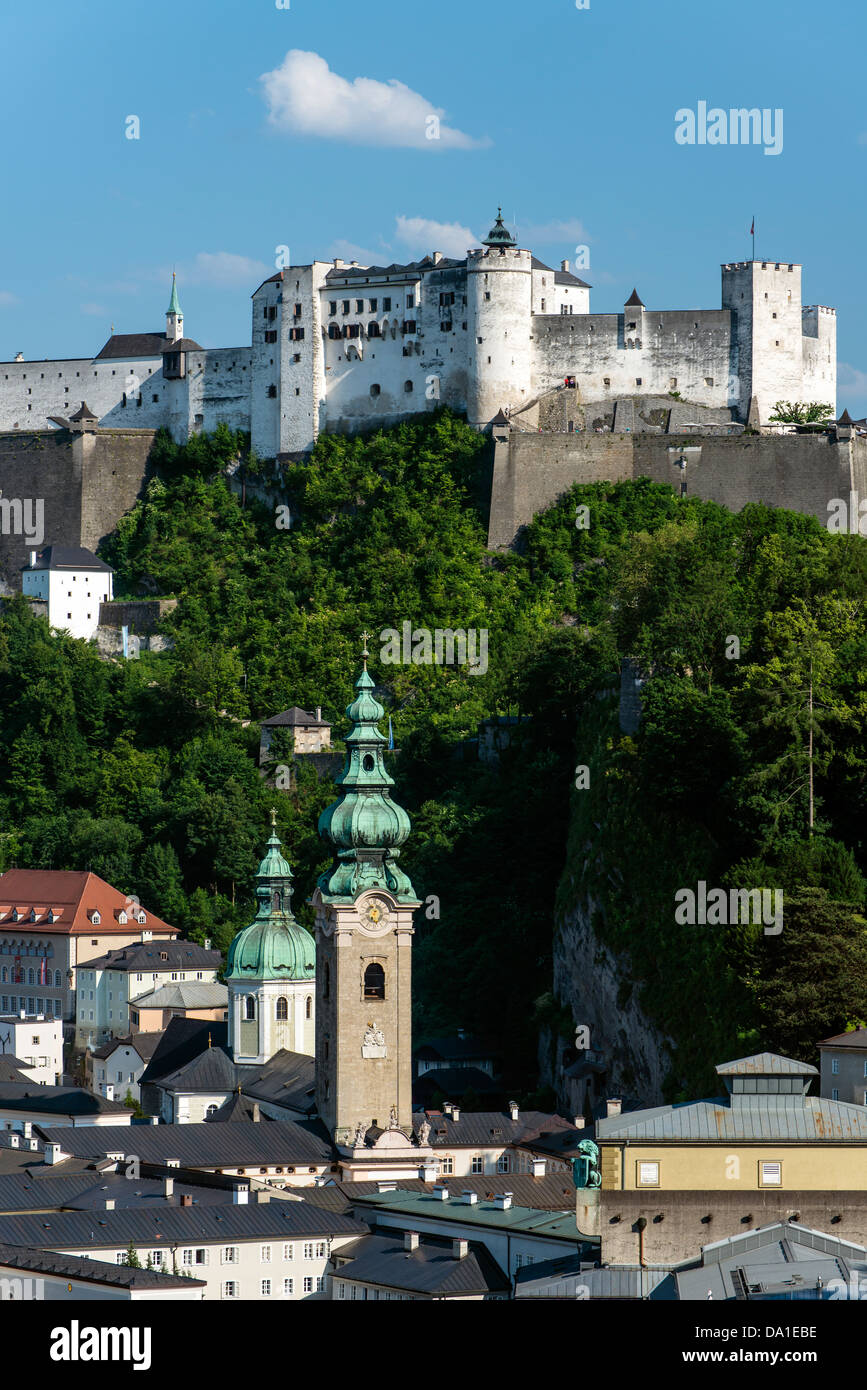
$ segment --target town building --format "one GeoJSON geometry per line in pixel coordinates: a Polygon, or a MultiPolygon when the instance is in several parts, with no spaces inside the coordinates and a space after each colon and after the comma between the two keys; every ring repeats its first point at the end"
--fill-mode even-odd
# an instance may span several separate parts
{"type": "MultiPolygon", "coordinates": [[[[137,901],[89,872],[15,869],[0,874],[0,1012],[42,1013],[63,1019],[65,1032],[74,1034],[78,999],[77,971],[81,965],[105,954],[111,948],[121,948],[143,940],[168,943],[179,933],[137,901]]],[[[93,1002],[87,997],[87,1011],[82,1000],[80,1013],[93,1025],[93,1002]]],[[[128,1032],[128,1024],[118,1030],[128,1032]]]]}
{"type": "Polygon", "coordinates": [[[135,1033],[162,1032],[174,1016],[224,1022],[228,1019],[228,991],[225,985],[217,981],[209,982],[190,981],[163,985],[135,999],[129,1010],[130,1026],[135,1033]]]}
{"type": "Polygon", "coordinates": [[[449,1300],[469,1301],[509,1299],[512,1284],[483,1243],[460,1238],[422,1237],[416,1232],[377,1232],[345,1245],[335,1253],[330,1297],[335,1300],[385,1300],[410,1301],[449,1300]]]}
{"type": "Polygon", "coordinates": [[[41,1085],[61,1085],[63,1075],[63,1045],[62,1024],[59,1018],[42,1014],[20,1013],[0,1015],[0,1056],[9,1055],[16,1058],[27,1079],[41,1085]]]}
{"type": "MultiPolygon", "coordinates": [[[[132,1031],[147,1031],[151,1027],[163,1029],[172,1015],[168,997],[157,993],[170,986],[218,986],[217,976],[222,964],[222,953],[193,942],[156,937],[149,925],[136,939],[95,956],[79,969],[76,1008],[76,1045],[87,1047],[97,1046],[113,1037],[121,1037],[132,1031]]],[[[226,993],[224,988],[215,994],[191,996],[206,1016],[225,1015],[226,993]]],[[[134,904],[131,917],[129,909],[124,915],[124,922],[138,919],[140,908],[134,904]]],[[[178,1013],[187,1014],[182,995],[174,1006],[178,1013]]]]}
{"type": "Polygon", "coordinates": [[[47,618],[52,627],[66,632],[73,637],[89,640],[95,637],[100,617],[100,604],[113,598],[113,569],[84,547],[50,545],[41,551],[31,550],[29,565],[22,570],[22,592],[25,597],[47,605],[47,618]]]}
{"type": "Polygon", "coordinates": [[[331,724],[323,718],[321,707],[317,707],[313,714],[294,706],[262,721],[260,728],[259,765],[263,765],[274,758],[271,751],[277,731],[286,730],[286,742],[293,756],[317,754],[329,751],[331,746],[331,724]]]}
{"type": "Polygon", "coordinates": [[[0,1243],[0,1301],[61,1301],[77,1307],[79,1303],[96,1299],[103,1301],[201,1301],[207,1283],[202,1279],[154,1270],[111,1264],[85,1256],[70,1256],[40,1249],[0,1243]]]}
{"type": "Polygon", "coordinates": [[[613,405],[618,399],[649,396],[682,399],[744,422],[750,417],[765,423],[778,399],[836,402],[836,310],[802,303],[802,267],[796,263],[752,260],[723,264],[720,309],[648,309],[635,290],[619,313],[590,313],[590,286],[563,261],[554,269],[520,246],[499,216],[482,244],[456,259],[434,251],[416,262],[372,267],[336,259],[277,269],[252,294],[251,345],[207,350],[186,336],[174,281],[164,331],[112,334],[95,357],[0,363],[0,431],[58,428],[168,428],[178,441],[219,424],[248,431],[260,458],[309,451],[320,433],[391,424],[444,403],[466,414],[472,424],[487,428],[504,409],[512,418],[556,386],[574,387],[577,400],[613,405]],[[69,403],[86,395],[89,404],[69,419],[69,403]]]}
{"type": "Polygon", "coordinates": [[[820,1056],[820,1095],[828,1099],[867,1107],[867,1028],[858,1028],[826,1039],[818,1044],[820,1056]]]}
{"type": "Polygon", "coordinates": [[[85,1054],[85,1084],[89,1090],[110,1100],[118,1100],[125,1102],[128,1096],[137,1103],[140,1099],[140,1079],[163,1035],[158,1032],[133,1033],[124,1037],[114,1037],[100,1047],[85,1054]]]}

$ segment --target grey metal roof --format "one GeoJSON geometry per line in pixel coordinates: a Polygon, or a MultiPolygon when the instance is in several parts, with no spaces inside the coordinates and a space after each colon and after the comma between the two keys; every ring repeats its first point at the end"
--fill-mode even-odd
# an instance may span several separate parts
{"type": "Polygon", "coordinates": [[[714,1069],[718,1076],[797,1076],[802,1077],[819,1075],[816,1067],[784,1056],[767,1052],[758,1054],[721,1064],[714,1069]]]}
{"type": "Polygon", "coordinates": [[[162,1163],[175,1158],[185,1167],[255,1167],[261,1165],[331,1165],[334,1150],[325,1136],[314,1126],[292,1121],[276,1121],[268,1124],[254,1122],[218,1125],[203,1122],[178,1125],[93,1126],[68,1128],[51,1127],[50,1139],[60,1144],[63,1153],[93,1159],[117,1152],[138,1155],[141,1161],[162,1163]]]}
{"type": "Polygon", "coordinates": [[[235,1090],[243,1069],[233,1062],[227,1051],[220,1047],[211,1047],[206,1049],[176,1070],[159,1079],[156,1084],[165,1089],[174,1091],[216,1093],[235,1090]]]}
{"type": "Polygon", "coordinates": [[[142,1085],[158,1081],[178,1069],[208,1048],[209,1042],[213,1048],[223,1048],[227,1046],[228,1026],[224,1021],[211,1021],[177,1016],[171,1018],[163,1033],[161,1041],[141,1078],[142,1085]]]}
{"type": "Polygon", "coordinates": [[[262,1067],[245,1067],[242,1083],[243,1094],[253,1100],[264,1101],[303,1114],[315,1113],[315,1059],[310,1056],[281,1049],[262,1067]]]}
{"type": "Polygon", "coordinates": [[[260,727],[293,727],[297,726],[308,727],[331,727],[330,721],[317,717],[314,713],[310,713],[296,706],[283,711],[267,719],[261,721],[260,727]]]}
{"type": "Polygon", "coordinates": [[[393,263],[387,266],[354,267],[348,266],[340,268],[333,267],[326,273],[326,282],[343,279],[355,280],[388,275],[417,274],[429,270],[458,269],[466,266],[466,258],[458,259],[443,257],[435,264],[432,255],[428,255],[420,260],[408,263],[393,263]]]}
{"type": "Polygon", "coordinates": [[[580,287],[591,288],[590,284],[582,280],[571,272],[557,271],[554,275],[555,284],[574,285],[580,287]]]}
{"type": "MultiPolygon", "coordinates": [[[[575,1212],[575,1187],[568,1175],[547,1175],[538,1179],[525,1173],[483,1176],[444,1177],[437,1180],[438,1185],[446,1185],[453,1198],[457,1199],[465,1190],[477,1192],[480,1201],[492,1201],[495,1194],[511,1193],[516,1206],[542,1211],[575,1212]]],[[[330,1182],[322,1186],[293,1189],[297,1194],[307,1200],[334,1210],[350,1210],[356,1199],[381,1192],[379,1182],[372,1180],[360,1182],[330,1182]]],[[[421,1179],[401,1179],[396,1181],[396,1191],[419,1194],[431,1193],[432,1185],[421,1179]]]]}
{"type": "Polygon", "coordinates": [[[29,1080],[22,1083],[9,1082],[0,1084],[0,1109],[30,1112],[34,1114],[80,1116],[111,1113],[131,1115],[127,1107],[118,1102],[111,1101],[78,1087],[44,1086],[29,1080]]]}
{"type": "Polygon", "coordinates": [[[149,357],[158,358],[165,344],[169,341],[163,331],[154,333],[112,334],[93,360],[117,358],[149,357]]]}
{"type": "Polygon", "coordinates": [[[223,1205],[232,1202],[232,1191],[227,1188],[196,1186],[175,1181],[172,1197],[165,1198],[163,1179],[141,1178],[131,1181],[122,1173],[99,1174],[92,1170],[58,1175],[56,1166],[48,1166],[38,1170],[0,1175],[0,1214],[35,1212],[46,1210],[103,1210],[106,1200],[114,1200],[117,1207],[179,1205],[181,1195],[192,1197],[194,1204],[223,1205]]]}
{"type": "Polygon", "coordinates": [[[112,568],[85,547],[50,545],[43,548],[37,555],[37,562],[34,566],[28,565],[21,568],[34,570],[53,569],[87,570],[113,573],[112,568]]]}
{"type": "Polygon", "coordinates": [[[1,1243],[0,1248],[0,1265],[28,1273],[59,1276],[64,1278],[133,1289],[167,1290],[172,1288],[205,1287],[207,1281],[152,1270],[132,1268],[76,1256],[58,1254],[40,1249],[1,1243]]]}
{"type": "Polygon", "coordinates": [[[129,1002],[132,1008],[213,1008],[228,1007],[228,989],[226,985],[216,982],[186,981],[188,982],[170,982],[160,986],[147,994],[139,996],[129,1002]]]}
{"type": "Polygon", "coordinates": [[[850,1047],[854,1049],[867,1049],[867,1028],[861,1028],[830,1037],[821,1041],[818,1045],[820,1049],[824,1047],[850,1047]]]}
{"type": "Polygon", "coordinates": [[[135,1033],[113,1038],[92,1052],[92,1056],[101,1060],[108,1058],[120,1047],[127,1047],[135,1050],[142,1061],[147,1062],[154,1054],[164,1035],[163,1031],[135,1033]]]}
{"type": "MultiPolygon", "coordinates": [[[[561,1260],[548,1261],[517,1271],[515,1294],[516,1299],[530,1298],[584,1300],[646,1300],[667,1281],[672,1284],[671,1271],[668,1267],[630,1267],[586,1268],[582,1270],[577,1256],[571,1256],[561,1260]]],[[[674,1297],[673,1288],[668,1297],[674,1297]]]]}
{"type": "Polygon", "coordinates": [[[741,1096],[736,1106],[724,1100],[702,1101],[633,1112],[597,1121],[596,1132],[599,1139],[695,1141],[744,1140],[766,1141],[867,1142],[867,1108],[817,1097],[795,1096],[741,1096]]]}
{"type": "Polygon", "coordinates": [[[433,1147],[494,1147],[531,1139],[541,1135],[563,1129],[574,1130],[572,1123],[558,1115],[536,1111],[519,1112],[518,1120],[512,1120],[510,1112],[492,1111],[471,1112],[461,1109],[457,1121],[449,1114],[430,1111],[413,1115],[413,1125],[417,1132],[426,1115],[431,1127],[429,1142],[433,1147]]]}
{"type": "Polygon", "coordinates": [[[223,961],[222,953],[217,950],[206,950],[196,943],[185,940],[154,940],[146,942],[140,942],[108,951],[104,955],[82,962],[78,970],[111,970],[124,972],[147,973],[169,972],[173,970],[207,968],[214,970],[219,969],[223,961]]]}
{"type": "MultiPolygon", "coordinates": [[[[361,1238],[347,1249],[353,1254],[351,1261],[337,1269],[335,1278],[385,1286],[396,1290],[434,1297],[454,1296],[459,1297],[509,1292],[511,1286],[508,1278],[483,1244],[475,1242],[468,1243],[468,1252],[462,1259],[453,1253],[451,1241],[422,1235],[416,1250],[406,1250],[402,1231],[393,1235],[380,1232],[361,1238]]],[[[348,1250],[341,1250],[338,1255],[343,1256],[348,1250]]]]}
{"type": "MultiPolygon", "coordinates": [[[[2,1231],[8,1243],[46,1248],[85,1246],[93,1249],[126,1246],[131,1242],[144,1246],[194,1244],[202,1240],[230,1242],[261,1237],[279,1239],[367,1234],[368,1228],[354,1219],[297,1200],[213,1206],[165,1206],[153,1209],[139,1207],[96,1212],[69,1212],[3,1216],[2,1231]]],[[[237,1126],[209,1126],[210,1133],[235,1130],[237,1126]]]]}
{"type": "Polygon", "coordinates": [[[736,1235],[704,1247],[700,1261],[683,1262],[674,1269],[678,1297],[682,1300],[716,1299],[733,1300],[791,1297],[828,1297],[828,1283],[838,1279],[847,1288],[852,1270],[864,1271],[867,1249],[792,1222],[778,1223],[741,1235],[736,1235]]]}
{"type": "Polygon", "coordinates": [[[522,1235],[569,1241],[578,1244],[581,1240],[577,1226],[575,1207],[565,1211],[546,1211],[515,1205],[503,1210],[487,1199],[471,1204],[452,1194],[445,1200],[436,1198],[429,1189],[422,1193],[397,1190],[389,1192],[380,1192],[358,1197],[356,1209],[359,1213],[368,1208],[396,1213],[411,1226],[413,1218],[498,1228],[522,1235]]]}

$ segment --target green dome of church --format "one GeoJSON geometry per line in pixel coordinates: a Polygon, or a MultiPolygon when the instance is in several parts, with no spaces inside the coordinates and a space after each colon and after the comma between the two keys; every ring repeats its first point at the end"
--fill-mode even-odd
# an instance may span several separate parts
{"type": "Polygon", "coordinates": [[[399,849],[411,833],[408,813],[391,799],[390,790],[394,783],[384,767],[383,750],[387,741],[376,725],[385,712],[373,696],[374,682],[367,670],[368,652],[364,649],[364,668],[356,683],[357,697],[345,711],[353,726],[346,738],[348,762],[336,780],[342,795],[321,813],[318,825],[320,835],[331,843],[336,852],[335,862],[318,882],[325,901],[353,901],[364,889],[383,887],[401,901],[416,901],[410,880],[397,865],[399,849]]]}
{"type": "Polygon", "coordinates": [[[253,923],[236,934],[229,948],[226,979],[238,981],[283,980],[313,980],[315,973],[315,948],[312,936],[296,922],[291,910],[291,867],[282,853],[282,846],[273,828],[277,814],[272,810],[272,832],[265,855],[258,868],[256,893],[259,909],[253,923]]]}

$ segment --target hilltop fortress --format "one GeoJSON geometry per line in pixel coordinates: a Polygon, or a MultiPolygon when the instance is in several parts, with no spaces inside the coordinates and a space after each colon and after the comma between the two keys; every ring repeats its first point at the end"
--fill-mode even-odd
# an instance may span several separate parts
{"type": "Polygon", "coordinates": [[[250,431],[253,449],[263,458],[308,452],[322,431],[351,431],[401,420],[442,403],[465,414],[472,425],[487,427],[501,411],[513,416],[570,377],[581,401],[614,402],[620,398],[670,395],[745,422],[765,423],[778,399],[816,400],[836,405],[836,313],[830,307],[801,305],[801,267],[794,263],[751,261],[723,265],[720,309],[648,310],[635,291],[619,314],[590,313],[590,286],[563,263],[556,271],[516,244],[499,215],[483,245],[459,261],[436,252],[415,263],[382,267],[319,261],[280,269],[253,292],[251,346],[206,349],[187,336],[174,282],[164,332],[113,334],[93,358],[0,363],[0,431],[34,431],[60,422],[85,399],[102,428],[167,428],[178,441],[220,423],[250,431]]]}
{"type": "Polygon", "coordinates": [[[220,424],[249,432],[257,455],[289,462],[309,452],[322,432],[351,432],[390,425],[445,404],[494,436],[494,460],[489,545],[510,546],[533,515],[574,483],[647,476],[736,509],[751,499],[827,517],[829,499],[867,492],[867,442],[847,418],[826,434],[769,437],[768,421],[778,400],[817,401],[836,409],[836,310],[802,305],[800,265],[756,260],[723,265],[720,309],[649,310],[635,290],[619,314],[590,313],[590,286],[563,261],[556,271],[517,244],[499,216],[483,244],[459,260],[434,252],[416,262],[379,267],[334,261],[283,267],[252,294],[251,346],[206,349],[187,335],[174,279],[163,332],[113,334],[93,358],[0,362],[0,591],[14,588],[32,542],[7,521],[27,512],[27,499],[44,499],[45,541],[94,549],[141,492],[154,431],[164,426],[178,442],[220,424]]]}

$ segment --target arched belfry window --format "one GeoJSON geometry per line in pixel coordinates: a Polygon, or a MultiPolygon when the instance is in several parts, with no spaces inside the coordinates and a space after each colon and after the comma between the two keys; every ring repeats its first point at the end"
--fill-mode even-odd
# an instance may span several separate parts
{"type": "Polygon", "coordinates": [[[312,999],[311,995],[306,997],[305,1011],[305,1015],[306,1019],[310,1019],[312,1016],[312,999]]]}
{"type": "Polygon", "coordinates": [[[244,1015],[246,1021],[255,1021],[256,1017],[256,1001],[254,996],[245,996],[244,1015]]]}
{"type": "Polygon", "coordinates": [[[364,1000],[383,1000],[385,996],[385,973],[381,964],[374,962],[365,968],[364,979],[364,1000]]]}
{"type": "Polygon", "coordinates": [[[277,1021],[283,1021],[288,1020],[288,1001],[286,997],[280,996],[276,1002],[276,1017],[277,1021]]]}

